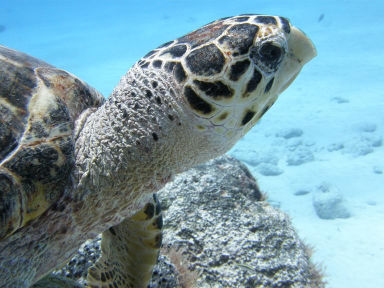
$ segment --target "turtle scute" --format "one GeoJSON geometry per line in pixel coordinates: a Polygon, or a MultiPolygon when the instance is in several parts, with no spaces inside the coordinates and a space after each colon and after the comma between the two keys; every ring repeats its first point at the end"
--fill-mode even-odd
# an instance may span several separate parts
{"type": "Polygon", "coordinates": [[[162,221],[160,207],[155,197],[150,197],[177,173],[225,153],[243,136],[248,132],[296,77],[305,63],[316,55],[315,48],[305,34],[280,17],[247,14],[219,20],[164,45],[147,54],[124,75],[106,103],[102,95],[72,74],[55,68],[28,55],[0,46],[0,266],[0,287],[28,287],[65,261],[85,239],[103,233],[101,245],[102,256],[89,271],[87,283],[92,287],[146,287],[158,255],[162,237],[162,221]]]}
{"type": "Polygon", "coordinates": [[[74,145],[73,132],[75,121],[84,110],[90,107],[98,107],[103,103],[104,99],[102,95],[70,73],[57,69],[42,61],[25,54],[0,46],[0,216],[0,239],[6,238],[25,225],[42,214],[63,195],[64,191],[70,184],[70,177],[74,164],[74,145]]]}

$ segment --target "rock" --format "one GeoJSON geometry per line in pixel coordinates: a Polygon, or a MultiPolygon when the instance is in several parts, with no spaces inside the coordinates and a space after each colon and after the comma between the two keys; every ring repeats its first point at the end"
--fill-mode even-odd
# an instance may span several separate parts
{"type": "Polygon", "coordinates": [[[307,162],[313,161],[314,160],[314,156],[312,152],[309,148],[302,146],[300,146],[295,150],[291,152],[287,155],[287,164],[290,166],[296,166],[301,165],[307,162]]]}
{"type": "Polygon", "coordinates": [[[358,131],[371,133],[376,131],[377,127],[378,126],[374,123],[367,122],[363,122],[356,125],[356,128],[358,131]]]}
{"type": "Polygon", "coordinates": [[[374,166],[373,168],[373,172],[376,174],[383,174],[383,169],[379,166],[374,166]]]}
{"type": "MultiPolygon", "coordinates": [[[[308,247],[303,244],[292,226],[288,216],[266,202],[255,180],[244,164],[230,156],[224,156],[176,176],[174,180],[158,193],[164,212],[164,228],[163,247],[149,287],[155,288],[194,287],[282,287],[319,288],[324,287],[321,274],[312,263],[308,247]]],[[[97,240],[87,246],[99,245],[97,240]]],[[[93,249],[82,248],[84,253],[93,249]]],[[[97,253],[100,249],[94,249],[93,253],[97,253]]],[[[66,272],[72,269],[67,267],[66,272]]]]}
{"type": "Polygon", "coordinates": [[[345,152],[351,154],[356,157],[360,156],[364,156],[374,151],[374,148],[380,147],[382,144],[382,137],[374,134],[367,135],[369,134],[354,138],[351,142],[349,142],[346,146],[345,152]]]}
{"type": "Polygon", "coordinates": [[[85,286],[86,282],[86,279],[88,268],[92,266],[100,256],[100,251],[101,235],[92,240],[87,240],[79,249],[76,255],[62,268],[54,272],[54,274],[63,277],[67,277],[76,280],[81,284],[85,286]]]}
{"type": "Polygon", "coordinates": [[[368,140],[367,140],[372,146],[373,147],[378,147],[382,146],[382,140],[381,136],[375,136],[371,137],[368,137],[368,140]]]}
{"type": "Polygon", "coordinates": [[[286,146],[288,151],[294,151],[299,147],[303,145],[303,141],[301,139],[297,139],[293,138],[294,139],[290,139],[290,142],[289,140],[286,146]]]}
{"type": "Polygon", "coordinates": [[[330,152],[338,151],[344,148],[344,144],[342,143],[333,143],[331,144],[327,147],[327,150],[330,152]]]}
{"type": "Polygon", "coordinates": [[[306,195],[310,193],[310,191],[306,189],[302,189],[298,190],[295,192],[294,193],[295,196],[301,196],[306,195]]]}
{"type": "Polygon", "coordinates": [[[181,279],[180,275],[177,270],[178,269],[182,270],[182,264],[184,260],[183,255],[181,255],[181,251],[164,249],[163,247],[162,253],[168,253],[168,257],[160,254],[157,265],[155,266],[152,274],[152,278],[147,288],[169,288],[182,287],[179,280],[180,279],[185,282],[194,282],[197,280],[193,277],[198,276],[194,272],[186,273],[182,276],[190,278],[181,279]]]}
{"type": "Polygon", "coordinates": [[[322,219],[348,218],[351,216],[349,212],[344,204],[343,199],[340,193],[333,188],[327,183],[322,183],[318,188],[313,195],[313,205],[317,215],[322,219]]]}
{"type": "Polygon", "coordinates": [[[365,142],[356,142],[352,144],[347,151],[351,154],[356,157],[360,156],[364,156],[373,152],[374,150],[370,144],[365,142]]]}
{"type": "Polygon", "coordinates": [[[349,100],[345,98],[339,97],[334,97],[332,98],[331,99],[331,100],[339,104],[348,103],[349,103],[349,100]]]}
{"type": "Polygon", "coordinates": [[[260,163],[262,164],[258,165],[257,170],[259,173],[265,176],[277,176],[283,173],[284,171],[276,165],[268,163],[260,163]]]}
{"type": "Polygon", "coordinates": [[[294,137],[298,137],[302,136],[303,132],[302,129],[298,128],[288,128],[290,129],[285,129],[280,131],[277,133],[276,134],[277,137],[282,137],[286,139],[289,139],[294,137]]]}
{"type": "Polygon", "coordinates": [[[378,203],[374,200],[370,200],[366,201],[367,204],[371,206],[376,206],[377,204],[378,203]]]}
{"type": "Polygon", "coordinates": [[[232,155],[236,158],[252,166],[257,166],[261,164],[268,164],[272,165],[277,166],[279,160],[275,152],[271,151],[261,151],[261,152],[250,150],[240,151],[236,149],[236,150],[233,151],[232,155]]]}
{"type": "MultiPolygon", "coordinates": [[[[187,279],[195,279],[194,287],[324,287],[315,268],[311,262],[305,246],[298,237],[291,224],[288,216],[264,201],[255,180],[243,164],[231,157],[225,156],[197,167],[179,176],[159,193],[163,206],[169,207],[164,211],[164,246],[181,252],[185,264],[182,274],[194,273],[199,275],[196,280],[193,276],[187,279]],[[203,177],[210,174],[214,181],[206,182],[203,177]],[[194,179],[201,179],[197,183],[194,179]]],[[[180,283],[182,287],[191,287],[184,283],[180,283]]],[[[166,251],[163,255],[167,256],[166,251]]]]}

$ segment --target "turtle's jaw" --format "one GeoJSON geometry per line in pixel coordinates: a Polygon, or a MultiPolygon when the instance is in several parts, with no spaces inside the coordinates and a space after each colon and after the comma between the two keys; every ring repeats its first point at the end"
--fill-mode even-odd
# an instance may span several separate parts
{"type": "Polygon", "coordinates": [[[290,47],[290,52],[293,53],[294,57],[297,61],[303,65],[310,61],[312,59],[317,55],[317,52],[315,47],[310,39],[299,29],[293,26],[291,29],[291,34],[289,39],[288,40],[288,47],[290,47]]]}
{"type": "Polygon", "coordinates": [[[300,30],[292,25],[290,36],[288,40],[288,46],[289,48],[287,60],[282,66],[281,70],[280,75],[286,75],[287,78],[282,77],[281,82],[280,89],[278,92],[278,94],[282,93],[296,78],[304,65],[317,56],[317,52],[315,47],[311,40],[300,30]]]}

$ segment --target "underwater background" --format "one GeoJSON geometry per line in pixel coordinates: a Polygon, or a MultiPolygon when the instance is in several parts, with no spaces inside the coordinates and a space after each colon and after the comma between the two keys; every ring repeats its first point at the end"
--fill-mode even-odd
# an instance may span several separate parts
{"type": "Polygon", "coordinates": [[[107,97],[122,75],[138,60],[149,51],[163,43],[174,39],[218,18],[247,13],[269,14],[285,16],[311,38],[318,50],[318,56],[306,66],[292,85],[281,95],[276,103],[262,119],[229,153],[247,164],[264,192],[268,194],[270,203],[289,214],[301,238],[314,247],[314,261],[324,267],[325,278],[329,288],[384,287],[384,149],[383,145],[384,117],[384,2],[377,0],[364,1],[340,0],[299,1],[279,0],[262,1],[252,0],[196,0],[192,1],[180,0],[103,0],[0,0],[0,44],[25,52],[58,67],[69,71],[89,83],[107,97]]]}

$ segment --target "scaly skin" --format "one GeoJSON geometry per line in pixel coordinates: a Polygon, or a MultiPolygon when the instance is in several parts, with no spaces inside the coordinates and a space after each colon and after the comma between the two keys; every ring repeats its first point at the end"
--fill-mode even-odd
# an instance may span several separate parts
{"type": "Polygon", "coordinates": [[[165,50],[176,46],[176,42],[156,50],[135,65],[122,79],[110,97],[100,108],[86,111],[78,118],[75,136],[75,164],[71,182],[60,200],[43,214],[0,243],[0,278],[4,287],[27,287],[69,259],[80,245],[87,239],[93,237],[136,213],[151,199],[152,193],[160,189],[173,175],[226,152],[247,132],[275,101],[277,97],[295,78],[305,63],[315,56],[315,50],[309,39],[295,27],[289,27],[286,20],[278,17],[242,16],[217,21],[178,39],[185,47],[171,52],[165,50]],[[242,69],[232,66],[242,61],[248,62],[242,69]]]}

